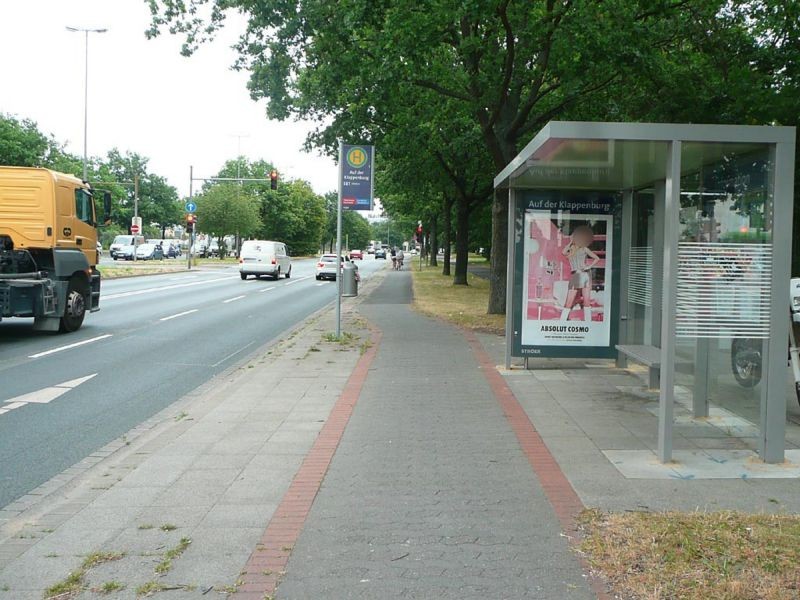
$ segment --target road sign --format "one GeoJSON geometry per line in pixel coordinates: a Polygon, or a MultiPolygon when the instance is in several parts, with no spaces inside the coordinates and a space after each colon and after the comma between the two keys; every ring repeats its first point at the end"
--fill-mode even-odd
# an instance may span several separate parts
{"type": "Polygon", "coordinates": [[[140,232],[140,227],[137,225],[131,225],[131,233],[134,234],[139,234],[140,232]]]}
{"type": "Polygon", "coordinates": [[[142,221],[141,217],[136,216],[132,218],[131,233],[135,235],[135,234],[139,234],[142,230],[142,221]]]}
{"type": "Polygon", "coordinates": [[[195,202],[186,202],[185,207],[185,211],[189,213],[193,213],[197,211],[197,206],[195,202]]]}
{"type": "Polygon", "coordinates": [[[340,152],[340,180],[339,184],[341,204],[345,210],[372,210],[373,188],[374,146],[366,146],[342,145],[340,152]]]}

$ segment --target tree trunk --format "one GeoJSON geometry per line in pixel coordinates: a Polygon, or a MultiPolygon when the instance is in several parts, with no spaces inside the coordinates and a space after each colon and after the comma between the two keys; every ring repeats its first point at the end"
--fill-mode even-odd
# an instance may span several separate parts
{"type": "Polygon", "coordinates": [[[443,201],[443,247],[444,251],[443,256],[443,276],[451,276],[451,256],[452,234],[452,200],[444,196],[443,201]]]}
{"type": "Polygon", "coordinates": [[[430,266],[434,267],[438,266],[437,260],[438,246],[438,233],[437,229],[438,221],[438,215],[433,215],[430,222],[428,252],[430,257],[429,262],[430,266]]]}
{"type": "Polygon", "coordinates": [[[490,270],[490,290],[488,308],[488,314],[505,314],[506,305],[507,255],[509,241],[507,237],[508,219],[508,203],[509,193],[507,189],[495,190],[492,206],[492,238],[490,270]]]}
{"type": "Polygon", "coordinates": [[[460,197],[457,202],[456,246],[456,261],[454,279],[454,285],[468,285],[467,276],[468,263],[469,227],[470,202],[469,198],[460,197]]]}

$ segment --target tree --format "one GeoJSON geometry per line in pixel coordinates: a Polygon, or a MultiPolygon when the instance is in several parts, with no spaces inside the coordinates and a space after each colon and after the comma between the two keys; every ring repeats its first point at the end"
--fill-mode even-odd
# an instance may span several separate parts
{"type": "Polygon", "coordinates": [[[244,237],[248,236],[254,233],[262,226],[257,199],[250,194],[242,191],[236,184],[226,183],[219,183],[209,187],[204,193],[198,196],[196,200],[197,206],[198,229],[220,239],[226,235],[237,233],[244,237]]]}

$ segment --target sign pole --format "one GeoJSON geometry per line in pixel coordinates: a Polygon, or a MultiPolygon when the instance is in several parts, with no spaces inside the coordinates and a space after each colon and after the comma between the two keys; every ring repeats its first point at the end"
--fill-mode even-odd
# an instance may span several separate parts
{"type": "MultiPolygon", "coordinates": [[[[193,245],[194,231],[194,223],[192,233],[189,237],[189,247],[187,253],[187,270],[191,270],[191,258],[193,245]]],[[[192,200],[193,190],[193,166],[190,166],[189,198],[189,202],[193,201],[192,200]]]]}
{"type": "Polygon", "coordinates": [[[341,308],[342,286],[341,242],[342,226],[342,184],[344,155],[343,150],[343,144],[340,139],[339,150],[339,185],[337,205],[337,225],[336,258],[337,269],[336,273],[337,289],[336,312],[336,339],[341,338],[341,308]]]}
{"type": "MultiPolygon", "coordinates": [[[[137,173],[134,177],[134,223],[138,223],[138,213],[139,177],[137,173]]],[[[133,262],[135,263],[137,260],[136,256],[137,244],[137,234],[141,232],[138,231],[134,233],[133,242],[133,262]]]]}

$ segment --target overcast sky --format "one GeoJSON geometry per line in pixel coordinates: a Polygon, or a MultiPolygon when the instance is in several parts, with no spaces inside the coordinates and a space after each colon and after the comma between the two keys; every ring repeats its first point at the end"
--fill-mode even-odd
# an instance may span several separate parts
{"type": "Polygon", "coordinates": [[[181,38],[165,34],[154,40],[145,40],[144,32],[150,22],[149,9],[143,0],[0,0],[0,111],[36,121],[43,132],[54,134],[74,154],[83,156],[84,34],[67,32],[66,26],[108,28],[107,33],[89,35],[89,155],[103,155],[111,148],[134,151],[150,158],[150,170],[163,176],[184,195],[188,194],[189,166],[193,164],[195,176],[213,176],[227,159],[236,158],[239,146],[242,154],[251,159],[263,158],[276,164],[284,177],[306,179],[320,195],[336,189],[337,170],[333,160],[300,150],[310,126],[304,123],[267,121],[264,103],[251,101],[246,88],[247,74],[230,70],[236,55],[230,47],[240,33],[230,25],[217,40],[200,48],[190,59],[179,54],[181,38]]]}

